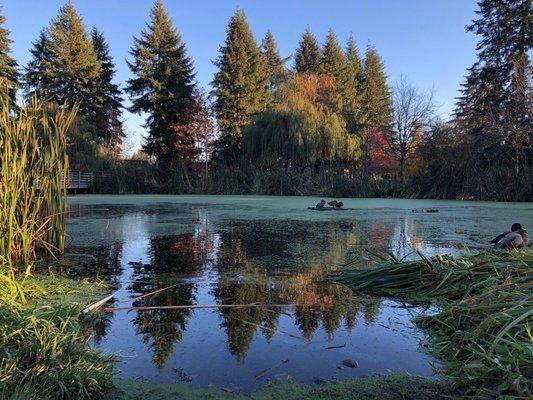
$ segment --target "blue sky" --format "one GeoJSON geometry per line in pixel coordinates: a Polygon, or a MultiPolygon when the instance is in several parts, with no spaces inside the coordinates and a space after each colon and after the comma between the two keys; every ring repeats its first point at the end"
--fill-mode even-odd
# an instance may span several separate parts
{"type": "MultiPolygon", "coordinates": [[[[333,28],[342,44],[352,33],[362,53],[368,43],[373,44],[383,58],[391,84],[402,75],[419,88],[434,90],[439,113],[445,118],[453,110],[455,98],[466,71],[475,59],[475,37],[464,29],[475,16],[476,0],[220,0],[165,0],[165,5],[192,56],[199,84],[208,90],[215,68],[211,62],[217,57],[219,47],[224,41],[227,21],[237,8],[244,9],[256,39],[260,41],[268,28],[272,31],[283,56],[293,54],[303,32],[308,25],[322,43],[329,28],[333,28]]],[[[126,63],[133,37],[138,35],[147,22],[153,0],[72,0],[75,6],[82,16],[87,27],[95,25],[105,33],[117,66],[116,81],[122,85],[131,75],[126,63]]],[[[66,0],[5,0],[1,2],[13,42],[13,54],[22,66],[27,63],[32,42],[36,39],[41,28],[47,25],[66,0]]],[[[124,118],[131,136],[130,146],[139,147],[143,133],[143,117],[125,112],[124,118]]]]}

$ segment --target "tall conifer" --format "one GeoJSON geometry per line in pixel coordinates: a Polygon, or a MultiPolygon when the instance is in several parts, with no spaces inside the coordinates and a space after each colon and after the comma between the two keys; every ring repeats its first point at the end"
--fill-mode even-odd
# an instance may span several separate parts
{"type": "Polygon", "coordinates": [[[178,125],[182,126],[187,119],[187,115],[194,103],[195,77],[191,60],[187,53],[186,47],[173,25],[171,20],[163,5],[162,0],[157,0],[150,12],[150,21],[146,29],[142,30],[140,38],[134,38],[133,48],[130,53],[134,59],[128,64],[135,77],[129,80],[126,90],[131,96],[132,100],[131,112],[137,113],[144,112],[148,114],[146,125],[148,132],[143,148],[146,153],[156,156],[161,171],[166,174],[175,168],[177,164],[188,151],[181,152],[181,144],[174,127],[178,125]]]}
{"type": "Polygon", "coordinates": [[[282,58],[280,57],[276,42],[273,35],[270,30],[268,30],[261,44],[261,52],[265,60],[267,73],[269,81],[269,85],[271,93],[275,92],[279,85],[287,79],[288,72],[285,65],[290,57],[282,58]]]}
{"type": "Polygon", "coordinates": [[[16,91],[19,86],[19,78],[18,65],[14,58],[10,54],[10,49],[12,41],[9,37],[9,31],[3,26],[6,20],[4,16],[0,14],[0,91],[3,96],[7,95],[11,102],[15,103],[16,97],[16,91]]]}
{"type": "Polygon", "coordinates": [[[42,66],[47,76],[46,83],[46,95],[52,100],[60,104],[73,104],[78,101],[81,116],[90,116],[92,110],[100,106],[101,99],[97,98],[96,92],[100,71],[100,65],[91,41],[87,34],[81,18],[70,1],[59,10],[58,15],[49,28],[49,41],[47,47],[47,57],[42,59],[42,66]]]}
{"type": "Polygon", "coordinates": [[[100,73],[97,88],[97,95],[101,100],[101,106],[95,110],[94,120],[97,126],[98,136],[104,145],[115,152],[119,150],[122,140],[125,136],[122,125],[121,117],[122,109],[122,102],[121,91],[118,85],[113,82],[116,71],[114,62],[110,54],[109,46],[103,34],[95,26],[91,33],[92,42],[98,59],[100,63],[100,73]]]}
{"type": "Polygon", "coordinates": [[[322,54],[321,72],[324,73],[330,74],[335,77],[338,87],[341,88],[345,81],[346,63],[346,58],[342,49],[334,32],[330,29],[326,37],[325,43],[323,47],[322,54]]]}
{"type": "Polygon", "coordinates": [[[358,131],[361,126],[365,123],[365,116],[362,109],[362,71],[361,62],[358,51],[357,45],[353,37],[349,37],[345,51],[346,59],[345,79],[343,87],[343,111],[349,132],[354,133],[358,131]]]}
{"type": "Polygon", "coordinates": [[[366,122],[366,126],[370,128],[384,129],[390,127],[392,113],[391,94],[391,90],[387,83],[387,78],[381,58],[372,46],[368,46],[365,55],[362,86],[362,110],[365,115],[366,122]]]}
{"type": "Polygon", "coordinates": [[[214,90],[210,93],[215,97],[214,108],[221,134],[215,146],[215,155],[230,161],[234,160],[241,148],[242,129],[250,122],[252,117],[265,109],[270,97],[268,75],[265,62],[256,43],[243,12],[239,9],[230,19],[227,30],[227,36],[225,42],[220,49],[220,54],[214,64],[219,68],[212,83],[214,90]]]}
{"type": "Polygon", "coordinates": [[[308,27],[303,35],[295,54],[295,68],[298,73],[302,73],[307,72],[319,74],[321,71],[322,57],[320,47],[315,37],[308,27]]]}
{"type": "Polygon", "coordinates": [[[49,34],[47,29],[42,29],[37,40],[33,43],[33,47],[30,51],[32,58],[24,69],[23,81],[26,94],[28,98],[35,94],[40,98],[47,98],[46,94],[51,84],[50,73],[46,66],[50,65],[50,43],[49,34]]]}

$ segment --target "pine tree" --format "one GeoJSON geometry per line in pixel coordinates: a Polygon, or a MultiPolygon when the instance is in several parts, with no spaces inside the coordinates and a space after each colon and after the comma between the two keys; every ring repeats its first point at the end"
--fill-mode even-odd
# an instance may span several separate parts
{"type": "Polygon", "coordinates": [[[13,105],[16,100],[16,91],[19,86],[19,78],[18,65],[14,58],[11,57],[10,53],[11,41],[9,37],[9,31],[5,28],[3,26],[6,20],[4,16],[0,14],[0,90],[3,96],[7,95],[13,105]]]}
{"type": "Polygon", "coordinates": [[[531,99],[532,88],[531,84],[532,68],[529,55],[533,47],[531,9],[531,0],[480,0],[478,13],[479,17],[466,30],[481,36],[477,45],[478,59],[469,70],[457,105],[455,122],[460,131],[469,155],[464,162],[465,176],[463,186],[481,195],[485,192],[489,192],[491,197],[494,184],[506,188],[504,198],[530,198],[533,191],[533,184],[530,178],[533,167],[531,152],[533,145],[533,135],[531,127],[531,99]]]}
{"type": "MultiPolygon", "coordinates": [[[[129,80],[126,90],[132,97],[132,104],[130,111],[136,113],[144,112],[148,114],[145,126],[149,130],[143,148],[146,153],[156,157],[161,173],[166,174],[176,168],[177,164],[187,158],[193,145],[188,139],[185,144],[176,133],[175,127],[184,125],[190,109],[194,105],[195,77],[193,70],[192,61],[188,55],[186,47],[165,9],[161,0],[157,0],[150,12],[150,22],[147,28],[142,31],[140,38],[134,38],[134,44],[130,53],[133,57],[133,61],[128,64],[135,77],[129,80]]],[[[186,136],[187,132],[180,129],[180,134],[186,136]]]]}
{"type": "MultiPolygon", "coordinates": [[[[470,69],[459,100],[456,112],[459,121],[466,132],[476,140],[483,142],[489,137],[496,143],[501,140],[496,133],[501,128],[502,113],[507,112],[514,92],[512,85],[512,78],[518,64],[523,63],[527,66],[531,64],[528,54],[532,47],[533,42],[531,24],[531,0],[484,0],[479,2],[479,9],[477,13],[480,17],[466,29],[482,37],[477,46],[478,54],[478,59],[470,69]]],[[[515,108],[517,118],[522,120],[525,109],[519,109],[515,108]]]]}
{"type": "Polygon", "coordinates": [[[322,56],[321,53],[320,48],[315,37],[308,27],[302,37],[295,55],[295,67],[297,72],[300,73],[308,72],[317,74],[321,73],[322,56]]]}
{"type": "Polygon", "coordinates": [[[365,55],[362,86],[362,109],[366,123],[366,127],[374,129],[386,129],[390,126],[392,113],[391,94],[390,88],[387,83],[387,77],[384,71],[384,67],[381,59],[376,51],[372,46],[368,46],[365,55]]]}
{"type": "Polygon", "coordinates": [[[33,47],[30,51],[32,58],[24,69],[23,79],[26,96],[28,99],[34,95],[40,98],[46,98],[48,89],[51,86],[50,71],[45,67],[51,63],[50,56],[50,42],[48,30],[44,29],[40,32],[38,40],[33,43],[33,47]]]}
{"type": "Polygon", "coordinates": [[[97,97],[102,99],[101,106],[95,110],[94,120],[98,130],[98,136],[100,140],[106,147],[115,152],[119,152],[122,140],[125,136],[123,129],[121,118],[122,110],[122,102],[121,91],[118,85],[112,82],[116,72],[114,63],[110,53],[109,46],[103,34],[95,26],[91,33],[92,42],[98,59],[100,63],[100,73],[97,88],[97,97]]]}
{"type": "Polygon", "coordinates": [[[346,65],[346,58],[342,49],[334,32],[330,29],[326,37],[325,43],[323,47],[322,54],[321,73],[331,74],[334,77],[339,88],[342,88],[345,81],[346,65]]]}
{"type": "Polygon", "coordinates": [[[234,161],[241,148],[242,129],[250,122],[251,117],[264,110],[270,98],[268,76],[264,60],[256,43],[243,12],[238,10],[231,18],[228,24],[227,35],[224,45],[220,49],[220,55],[214,64],[219,68],[212,83],[214,88],[211,94],[215,97],[214,108],[221,134],[215,148],[215,156],[224,158],[229,161],[234,161]]]}
{"type": "Polygon", "coordinates": [[[49,28],[49,36],[46,51],[49,55],[41,60],[43,68],[46,72],[46,85],[44,89],[49,99],[61,104],[73,104],[78,102],[81,116],[90,116],[94,109],[100,107],[101,101],[96,94],[100,71],[100,65],[91,41],[86,32],[83,21],[69,0],[59,11],[58,15],[49,28]]]}
{"type": "Polygon", "coordinates": [[[354,133],[358,132],[360,127],[364,125],[365,121],[364,114],[362,111],[362,72],[361,63],[356,42],[352,36],[348,40],[345,52],[346,62],[345,79],[343,87],[343,111],[349,132],[354,133]]]}
{"type": "Polygon", "coordinates": [[[288,72],[285,66],[286,63],[291,57],[282,58],[280,57],[276,42],[273,35],[270,30],[268,30],[261,44],[261,52],[265,60],[270,90],[273,94],[282,82],[283,83],[288,77],[288,72]]]}

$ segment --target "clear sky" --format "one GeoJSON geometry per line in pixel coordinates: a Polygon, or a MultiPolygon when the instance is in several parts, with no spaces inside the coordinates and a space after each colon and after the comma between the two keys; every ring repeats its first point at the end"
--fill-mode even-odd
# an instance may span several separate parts
{"type": "MultiPolygon", "coordinates": [[[[227,21],[237,8],[244,9],[257,41],[261,40],[267,29],[273,31],[282,56],[292,55],[307,25],[322,43],[329,28],[334,30],[343,45],[350,34],[354,36],[362,54],[368,42],[373,44],[383,58],[391,84],[402,75],[419,88],[434,90],[439,113],[446,118],[453,109],[457,93],[467,69],[475,59],[475,36],[465,31],[465,27],[475,16],[476,0],[165,0],[165,5],[183,39],[194,62],[198,83],[208,90],[215,68],[211,62],[217,57],[219,47],[224,41],[227,21]]],[[[116,80],[122,87],[131,74],[126,63],[133,37],[138,35],[147,22],[153,0],[73,0],[73,4],[82,16],[88,29],[94,25],[104,32],[117,66],[116,80]]],[[[13,54],[21,66],[29,61],[29,51],[41,28],[48,25],[66,0],[3,0],[1,4],[13,42],[13,54]]],[[[130,136],[130,144],[138,148],[143,134],[143,117],[126,112],[124,116],[130,136]]]]}

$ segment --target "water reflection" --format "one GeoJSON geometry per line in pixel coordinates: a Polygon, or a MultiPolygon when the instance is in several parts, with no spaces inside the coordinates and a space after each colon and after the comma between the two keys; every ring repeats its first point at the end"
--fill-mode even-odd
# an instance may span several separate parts
{"type": "Polygon", "coordinates": [[[430,358],[420,353],[417,348],[419,333],[414,332],[409,315],[397,311],[382,299],[369,296],[354,296],[352,292],[325,279],[327,272],[351,258],[367,245],[402,257],[416,250],[426,251],[440,248],[423,238],[415,221],[406,219],[381,221],[328,220],[316,221],[248,220],[210,217],[209,207],[150,207],[150,211],[131,207],[112,206],[109,215],[92,216],[82,212],[68,222],[70,234],[83,238],[97,232],[105,238],[104,225],[112,231],[114,240],[92,246],[74,242],[68,251],[95,255],[96,260],[74,269],[81,274],[105,279],[118,290],[114,305],[139,307],[205,304],[269,304],[273,307],[220,308],[210,310],[186,309],[161,309],[105,314],[96,332],[95,346],[113,354],[133,353],[131,357],[124,358],[119,362],[121,374],[126,377],[148,377],[154,380],[175,381],[174,370],[189,377],[194,385],[222,384],[230,371],[240,389],[249,390],[263,383],[254,376],[262,365],[268,367],[279,362],[282,356],[293,360],[284,367],[285,372],[308,384],[317,375],[343,377],[394,372],[431,375],[430,358]],[[358,359],[360,368],[350,371],[338,367],[339,360],[351,357],[358,359]],[[347,344],[336,350],[323,350],[329,344],[347,344]],[[154,295],[144,296],[160,289],[166,289],[154,295]],[[273,306],[290,303],[290,307],[273,306]]]}

